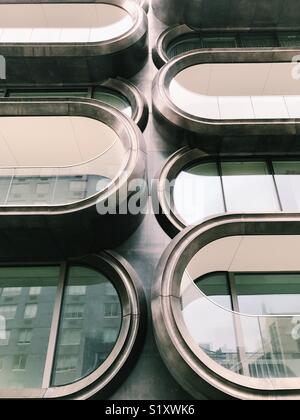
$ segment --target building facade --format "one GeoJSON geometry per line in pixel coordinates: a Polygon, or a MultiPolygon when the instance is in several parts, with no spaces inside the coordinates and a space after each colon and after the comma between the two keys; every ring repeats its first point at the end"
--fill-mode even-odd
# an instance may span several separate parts
{"type": "Polygon", "coordinates": [[[299,7],[296,0],[249,1],[147,0],[6,1],[0,1],[0,50],[2,70],[0,88],[0,398],[150,400],[261,399],[300,399],[300,149],[299,142],[300,94],[299,67],[300,46],[299,7]]]}

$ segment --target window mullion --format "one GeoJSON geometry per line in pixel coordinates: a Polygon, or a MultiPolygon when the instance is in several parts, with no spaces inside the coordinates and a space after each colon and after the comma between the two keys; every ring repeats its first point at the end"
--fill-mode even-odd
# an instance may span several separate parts
{"type": "Polygon", "coordinates": [[[233,316],[237,346],[238,354],[242,370],[242,375],[250,376],[249,365],[247,362],[247,357],[245,345],[243,329],[242,325],[239,305],[236,285],[234,273],[230,272],[228,274],[228,280],[230,291],[233,309],[234,313],[233,316]]]}
{"type": "Polygon", "coordinates": [[[224,208],[225,213],[227,213],[227,207],[225,191],[223,179],[222,164],[222,163],[218,158],[217,163],[217,167],[220,179],[222,192],[222,196],[223,200],[224,208]]]}
{"type": "Polygon", "coordinates": [[[272,177],[274,185],[276,192],[277,197],[281,213],[282,211],[283,213],[284,209],[281,199],[278,187],[276,180],[275,172],[274,170],[273,163],[271,159],[269,159],[268,162],[269,171],[272,177]]]}
{"type": "Polygon", "coordinates": [[[60,276],[55,302],[50,332],[49,339],[48,349],[46,359],[43,379],[43,383],[42,387],[46,389],[51,386],[52,370],[53,369],[56,347],[58,335],[60,320],[64,294],[64,290],[66,281],[67,273],[67,263],[62,263],[60,271],[60,276]]]}

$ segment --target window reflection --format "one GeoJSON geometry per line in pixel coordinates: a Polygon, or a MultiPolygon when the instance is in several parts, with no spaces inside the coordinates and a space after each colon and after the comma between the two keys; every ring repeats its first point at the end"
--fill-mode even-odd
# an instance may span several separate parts
{"type": "Polygon", "coordinates": [[[227,212],[239,213],[288,211],[295,212],[300,211],[300,163],[296,161],[254,161],[250,160],[244,161],[231,160],[218,162],[206,162],[193,165],[182,170],[175,179],[174,187],[171,194],[170,206],[178,217],[187,225],[193,224],[202,221],[206,218],[227,212]]]}
{"type": "Polygon", "coordinates": [[[276,182],[282,202],[284,212],[285,211],[295,211],[295,212],[300,210],[300,162],[276,161],[273,164],[276,182]]]}
{"type": "Polygon", "coordinates": [[[52,319],[54,304],[59,277],[59,267],[23,267],[21,268],[0,268],[0,285],[6,293],[0,297],[0,314],[4,322],[0,337],[0,356],[2,363],[0,378],[0,388],[32,388],[41,387],[52,319]],[[38,284],[42,291],[36,304],[30,304],[30,290],[38,284]],[[6,296],[14,296],[15,305],[5,305],[6,296]],[[23,347],[20,355],[20,346],[26,346],[26,352],[23,347]],[[39,318],[35,317],[39,309],[39,318]],[[6,343],[5,348],[2,343],[6,343]]]}
{"type": "Polygon", "coordinates": [[[240,212],[244,211],[248,212],[263,211],[279,211],[280,209],[275,187],[272,176],[269,173],[267,165],[265,162],[222,162],[222,175],[226,202],[227,212],[240,212]]]}
{"type": "Polygon", "coordinates": [[[196,165],[181,172],[176,179],[173,194],[174,207],[176,211],[184,220],[185,224],[192,224],[211,215],[224,213],[224,208],[221,183],[218,170],[216,163],[204,163],[206,164],[196,165]]]}
{"type": "Polygon", "coordinates": [[[178,37],[167,46],[167,55],[169,59],[171,59],[181,54],[193,51],[199,49],[208,49],[212,48],[216,49],[225,48],[275,48],[279,47],[290,48],[296,48],[300,46],[300,32],[288,32],[282,31],[274,32],[262,32],[250,31],[252,32],[226,33],[196,33],[185,34],[178,37]]]}
{"type": "Polygon", "coordinates": [[[85,267],[71,266],[66,275],[62,276],[63,268],[59,266],[42,266],[40,267],[14,267],[0,268],[0,331],[0,388],[8,389],[17,388],[42,388],[43,381],[50,340],[50,331],[53,326],[53,314],[55,302],[58,298],[58,285],[64,283],[64,295],[52,376],[52,385],[57,386],[69,384],[85,377],[100,367],[110,354],[115,345],[119,335],[123,315],[119,297],[112,283],[101,273],[85,267]]]}
{"type": "MultiPolygon", "coordinates": [[[[184,288],[181,296],[183,317],[189,332],[195,341],[201,348],[213,361],[235,373],[256,378],[294,378],[300,376],[300,336],[299,332],[300,310],[299,300],[300,288],[300,273],[211,273],[193,281],[190,277],[189,285],[184,288]]],[[[183,284],[190,276],[187,269],[183,279],[183,284]]]]}
{"type": "Polygon", "coordinates": [[[108,284],[111,284],[105,276],[98,272],[82,267],[72,267],[69,272],[63,306],[53,377],[52,379],[54,387],[71,383],[85,377],[98,368],[107,358],[115,345],[121,326],[122,312],[119,298],[115,289],[110,287],[111,295],[106,293],[108,284]],[[80,305],[80,309],[69,306],[74,304],[73,296],[77,296],[77,300],[76,305],[80,305]],[[107,331],[106,328],[110,328],[110,335],[107,331]]]}

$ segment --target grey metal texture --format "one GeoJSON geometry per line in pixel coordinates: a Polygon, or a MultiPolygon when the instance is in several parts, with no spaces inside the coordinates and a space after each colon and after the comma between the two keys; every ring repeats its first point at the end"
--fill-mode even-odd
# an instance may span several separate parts
{"type": "MultiPolygon", "coordinates": [[[[100,82],[104,79],[117,76],[130,77],[137,73],[143,66],[147,57],[148,43],[148,24],[146,12],[141,7],[131,0],[95,0],[94,3],[110,3],[123,8],[131,14],[135,23],[132,29],[124,35],[114,39],[97,43],[59,44],[17,44],[9,43],[0,45],[0,52],[6,59],[7,80],[0,83],[55,83],[100,82]]],[[[65,3],[73,3],[69,0],[66,0],[65,3]]],[[[30,3],[38,3],[37,0],[30,3]]]]}
{"type": "Polygon", "coordinates": [[[118,110],[94,100],[76,98],[59,100],[55,99],[13,99],[7,98],[0,101],[0,116],[7,116],[19,115],[26,116],[42,115],[47,116],[82,116],[91,118],[104,122],[114,129],[129,152],[130,156],[125,168],[114,183],[94,196],[78,203],[55,206],[5,207],[0,207],[0,259],[32,256],[39,257],[47,257],[77,256],[102,249],[113,247],[120,243],[137,228],[143,219],[143,215],[119,214],[109,214],[102,216],[97,213],[97,205],[105,202],[112,196],[117,196],[117,208],[121,205],[125,197],[129,201],[131,193],[128,189],[129,184],[132,179],[144,179],[146,175],[146,151],[143,136],[135,124],[118,110]],[[124,197],[116,194],[119,189],[126,193],[124,197]]]}
{"type": "Polygon", "coordinates": [[[264,152],[272,150],[272,152],[283,152],[287,150],[295,152],[300,152],[300,144],[299,140],[300,128],[299,119],[255,120],[211,120],[193,116],[179,109],[171,100],[168,87],[171,81],[178,73],[186,68],[196,64],[214,63],[269,62],[290,62],[294,56],[294,52],[287,50],[278,50],[262,51],[255,49],[226,50],[202,51],[192,52],[172,60],[161,69],[155,79],[153,89],[153,111],[157,127],[162,136],[169,141],[178,145],[193,145],[209,153],[219,153],[243,151],[245,153],[264,152]]]}
{"type": "MultiPolygon", "coordinates": [[[[161,34],[157,40],[152,52],[153,60],[156,66],[160,68],[167,64],[170,60],[167,54],[167,50],[170,44],[183,36],[207,35],[214,34],[215,37],[218,33],[227,34],[238,33],[249,34],[254,33],[258,34],[260,33],[264,35],[274,34],[275,32],[284,34],[289,32],[289,30],[278,30],[262,28],[257,29],[240,27],[233,31],[226,28],[221,28],[217,30],[206,29],[194,30],[190,27],[186,25],[177,25],[167,29],[161,34]]],[[[261,47],[257,51],[269,50],[267,51],[276,50],[277,52],[274,57],[274,61],[278,60],[282,56],[278,54],[278,51],[285,52],[292,52],[296,57],[300,52],[300,48],[298,47],[291,48],[281,47],[267,48],[261,47]]],[[[200,48],[201,52],[208,52],[210,49],[200,48]]],[[[238,47],[234,50],[244,50],[238,47]]],[[[222,51],[227,50],[225,47],[222,51]]],[[[299,31],[299,26],[296,30],[299,31]]]]}
{"type": "MultiPolygon", "coordinates": [[[[10,97],[9,92],[18,90],[24,92],[24,96],[28,98],[29,96],[29,92],[33,94],[37,91],[44,90],[44,97],[47,97],[47,91],[50,95],[52,91],[57,89],[61,91],[65,89],[74,89],[74,91],[84,89],[89,92],[88,97],[92,99],[92,90],[100,87],[113,91],[127,99],[132,109],[132,115],[131,119],[137,124],[142,131],[144,131],[147,125],[149,116],[149,110],[148,103],[143,93],[132,83],[120,77],[116,78],[109,78],[100,83],[94,84],[82,84],[78,83],[74,85],[69,83],[67,84],[34,84],[36,85],[28,84],[7,84],[1,89],[4,93],[4,97],[10,97]]],[[[68,97],[68,93],[64,96],[68,97]]]]}
{"type": "Polygon", "coordinates": [[[300,13],[298,0],[198,0],[152,0],[153,8],[155,13],[158,18],[168,25],[175,24],[187,24],[193,27],[209,28],[230,27],[242,26],[247,27],[290,27],[299,25],[300,13]]]}

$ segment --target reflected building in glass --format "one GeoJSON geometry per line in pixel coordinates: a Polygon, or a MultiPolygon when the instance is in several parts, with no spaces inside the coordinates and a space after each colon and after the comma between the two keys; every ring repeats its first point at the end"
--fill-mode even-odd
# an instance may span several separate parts
{"type": "Polygon", "coordinates": [[[255,400],[300,399],[300,97],[299,64],[300,49],[299,0],[248,0],[98,0],[8,0],[0,3],[0,56],[6,57],[6,80],[0,80],[0,399],[122,400],[255,400]]]}

